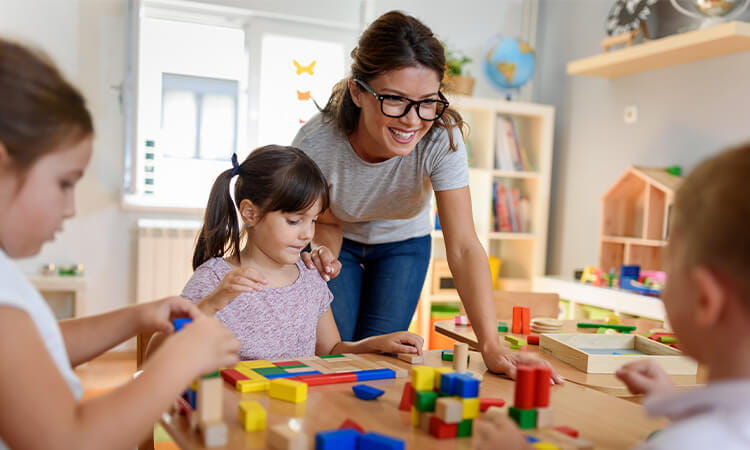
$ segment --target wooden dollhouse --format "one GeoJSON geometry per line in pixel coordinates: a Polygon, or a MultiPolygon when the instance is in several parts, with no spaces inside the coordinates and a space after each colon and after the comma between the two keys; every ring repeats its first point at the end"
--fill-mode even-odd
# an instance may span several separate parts
{"type": "Polygon", "coordinates": [[[639,265],[642,270],[662,270],[662,254],[667,242],[670,214],[675,192],[681,182],[681,178],[671,174],[662,168],[632,167],[628,168],[624,175],[602,196],[602,224],[600,242],[600,256],[599,267],[606,272],[611,268],[618,270],[621,265],[639,265]]]}

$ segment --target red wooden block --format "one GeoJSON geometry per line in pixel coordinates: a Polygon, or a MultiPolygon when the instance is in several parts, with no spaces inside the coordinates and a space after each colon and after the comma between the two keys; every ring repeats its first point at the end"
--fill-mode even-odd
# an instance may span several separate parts
{"type": "Polygon", "coordinates": [[[359,424],[354,421],[350,419],[346,419],[339,427],[339,429],[344,429],[346,428],[356,430],[364,435],[365,431],[359,424]]]}
{"type": "Polygon", "coordinates": [[[538,408],[541,407],[549,407],[552,370],[550,367],[544,366],[535,367],[535,377],[534,384],[535,382],[534,397],[534,406],[538,408]]]}
{"type": "Polygon", "coordinates": [[[521,307],[515,306],[512,308],[513,314],[512,323],[512,327],[511,331],[515,334],[520,334],[522,329],[522,314],[521,307]]]}
{"type": "Polygon", "coordinates": [[[533,366],[518,365],[516,376],[515,389],[514,406],[519,409],[532,409],[534,405],[535,376],[536,372],[533,366]]]}
{"type": "Polygon", "coordinates": [[[681,349],[677,343],[671,343],[673,344],[669,344],[669,346],[676,349],[681,350],[681,349]]]}
{"type": "Polygon", "coordinates": [[[242,380],[247,380],[248,377],[237,371],[233,369],[223,369],[221,373],[222,378],[228,383],[232,385],[232,387],[236,387],[237,381],[242,380]]]}
{"type": "Polygon", "coordinates": [[[540,337],[537,335],[529,335],[526,340],[528,345],[539,345],[540,337]]]}
{"type": "Polygon", "coordinates": [[[401,401],[399,406],[399,410],[409,412],[411,411],[411,408],[414,402],[415,391],[412,386],[411,382],[406,382],[403,389],[401,401]]]}
{"type": "Polygon", "coordinates": [[[501,407],[505,405],[505,400],[498,398],[480,398],[480,411],[484,412],[491,407],[495,406],[496,407],[501,407]]]}
{"type": "Polygon", "coordinates": [[[531,332],[530,327],[530,309],[527,307],[523,307],[522,310],[522,329],[521,333],[524,334],[528,334],[531,332]]]}
{"type": "Polygon", "coordinates": [[[457,438],[458,424],[448,424],[444,422],[436,416],[433,416],[430,418],[429,429],[430,434],[439,439],[444,439],[457,438]]]}
{"type": "Polygon", "coordinates": [[[284,361],[282,362],[277,362],[273,363],[275,366],[280,367],[292,365],[306,365],[302,362],[298,361],[284,361]]]}
{"type": "Polygon", "coordinates": [[[321,374],[305,375],[288,378],[290,379],[306,383],[309,386],[314,386],[331,384],[353,382],[357,382],[357,377],[355,373],[351,372],[345,372],[347,373],[325,374],[321,374]]]}
{"type": "Polygon", "coordinates": [[[558,431],[567,435],[573,438],[578,438],[579,434],[578,430],[572,428],[567,426],[557,426],[559,427],[554,427],[554,430],[558,431]]]}

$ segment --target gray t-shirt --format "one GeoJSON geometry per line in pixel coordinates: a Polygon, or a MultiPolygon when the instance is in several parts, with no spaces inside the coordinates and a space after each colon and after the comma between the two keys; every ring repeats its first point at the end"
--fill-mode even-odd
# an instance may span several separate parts
{"type": "Polygon", "coordinates": [[[365,162],[356,154],[347,137],[331,121],[323,120],[322,114],[317,114],[300,129],[292,144],[307,153],[320,167],[331,186],[331,208],[334,215],[343,222],[343,237],[365,244],[376,244],[394,242],[427,235],[431,232],[431,191],[442,191],[460,188],[468,185],[468,164],[464,144],[459,129],[453,129],[454,139],[458,147],[456,151],[450,151],[447,131],[441,128],[421,140],[412,152],[405,156],[394,157],[378,163],[365,162]]]}

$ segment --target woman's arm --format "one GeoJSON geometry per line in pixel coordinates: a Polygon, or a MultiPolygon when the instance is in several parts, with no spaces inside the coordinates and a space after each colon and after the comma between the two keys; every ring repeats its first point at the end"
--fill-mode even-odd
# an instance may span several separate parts
{"type": "MultiPolygon", "coordinates": [[[[470,191],[468,187],[436,192],[437,203],[446,249],[448,262],[457,290],[477,337],[480,351],[489,370],[498,373],[504,373],[515,379],[515,368],[518,363],[537,365],[547,363],[523,353],[509,352],[500,346],[496,325],[497,321],[491,278],[487,255],[476,234],[471,205],[470,191]]],[[[559,383],[563,381],[559,375],[553,374],[555,381],[559,383]]]]}
{"type": "Polygon", "coordinates": [[[327,281],[338,276],[341,269],[341,264],[338,260],[343,240],[343,229],[341,221],[328,209],[318,217],[315,229],[315,234],[311,244],[313,248],[312,252],[303,252],[300,256],[308,269],[317,269],[323,278],[327,281]]]}

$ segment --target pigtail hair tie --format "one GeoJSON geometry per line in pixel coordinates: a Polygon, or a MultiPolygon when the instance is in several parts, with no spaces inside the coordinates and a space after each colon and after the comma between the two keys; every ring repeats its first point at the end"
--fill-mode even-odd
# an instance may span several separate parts
{"type": "Polygon", "coordinates": [[[236,152],[232,154],[231,160],[233,168],[231,175],[231,177],[233,177],[240,174],[240,167],[238,162],[238,158],[236,152]]]}

